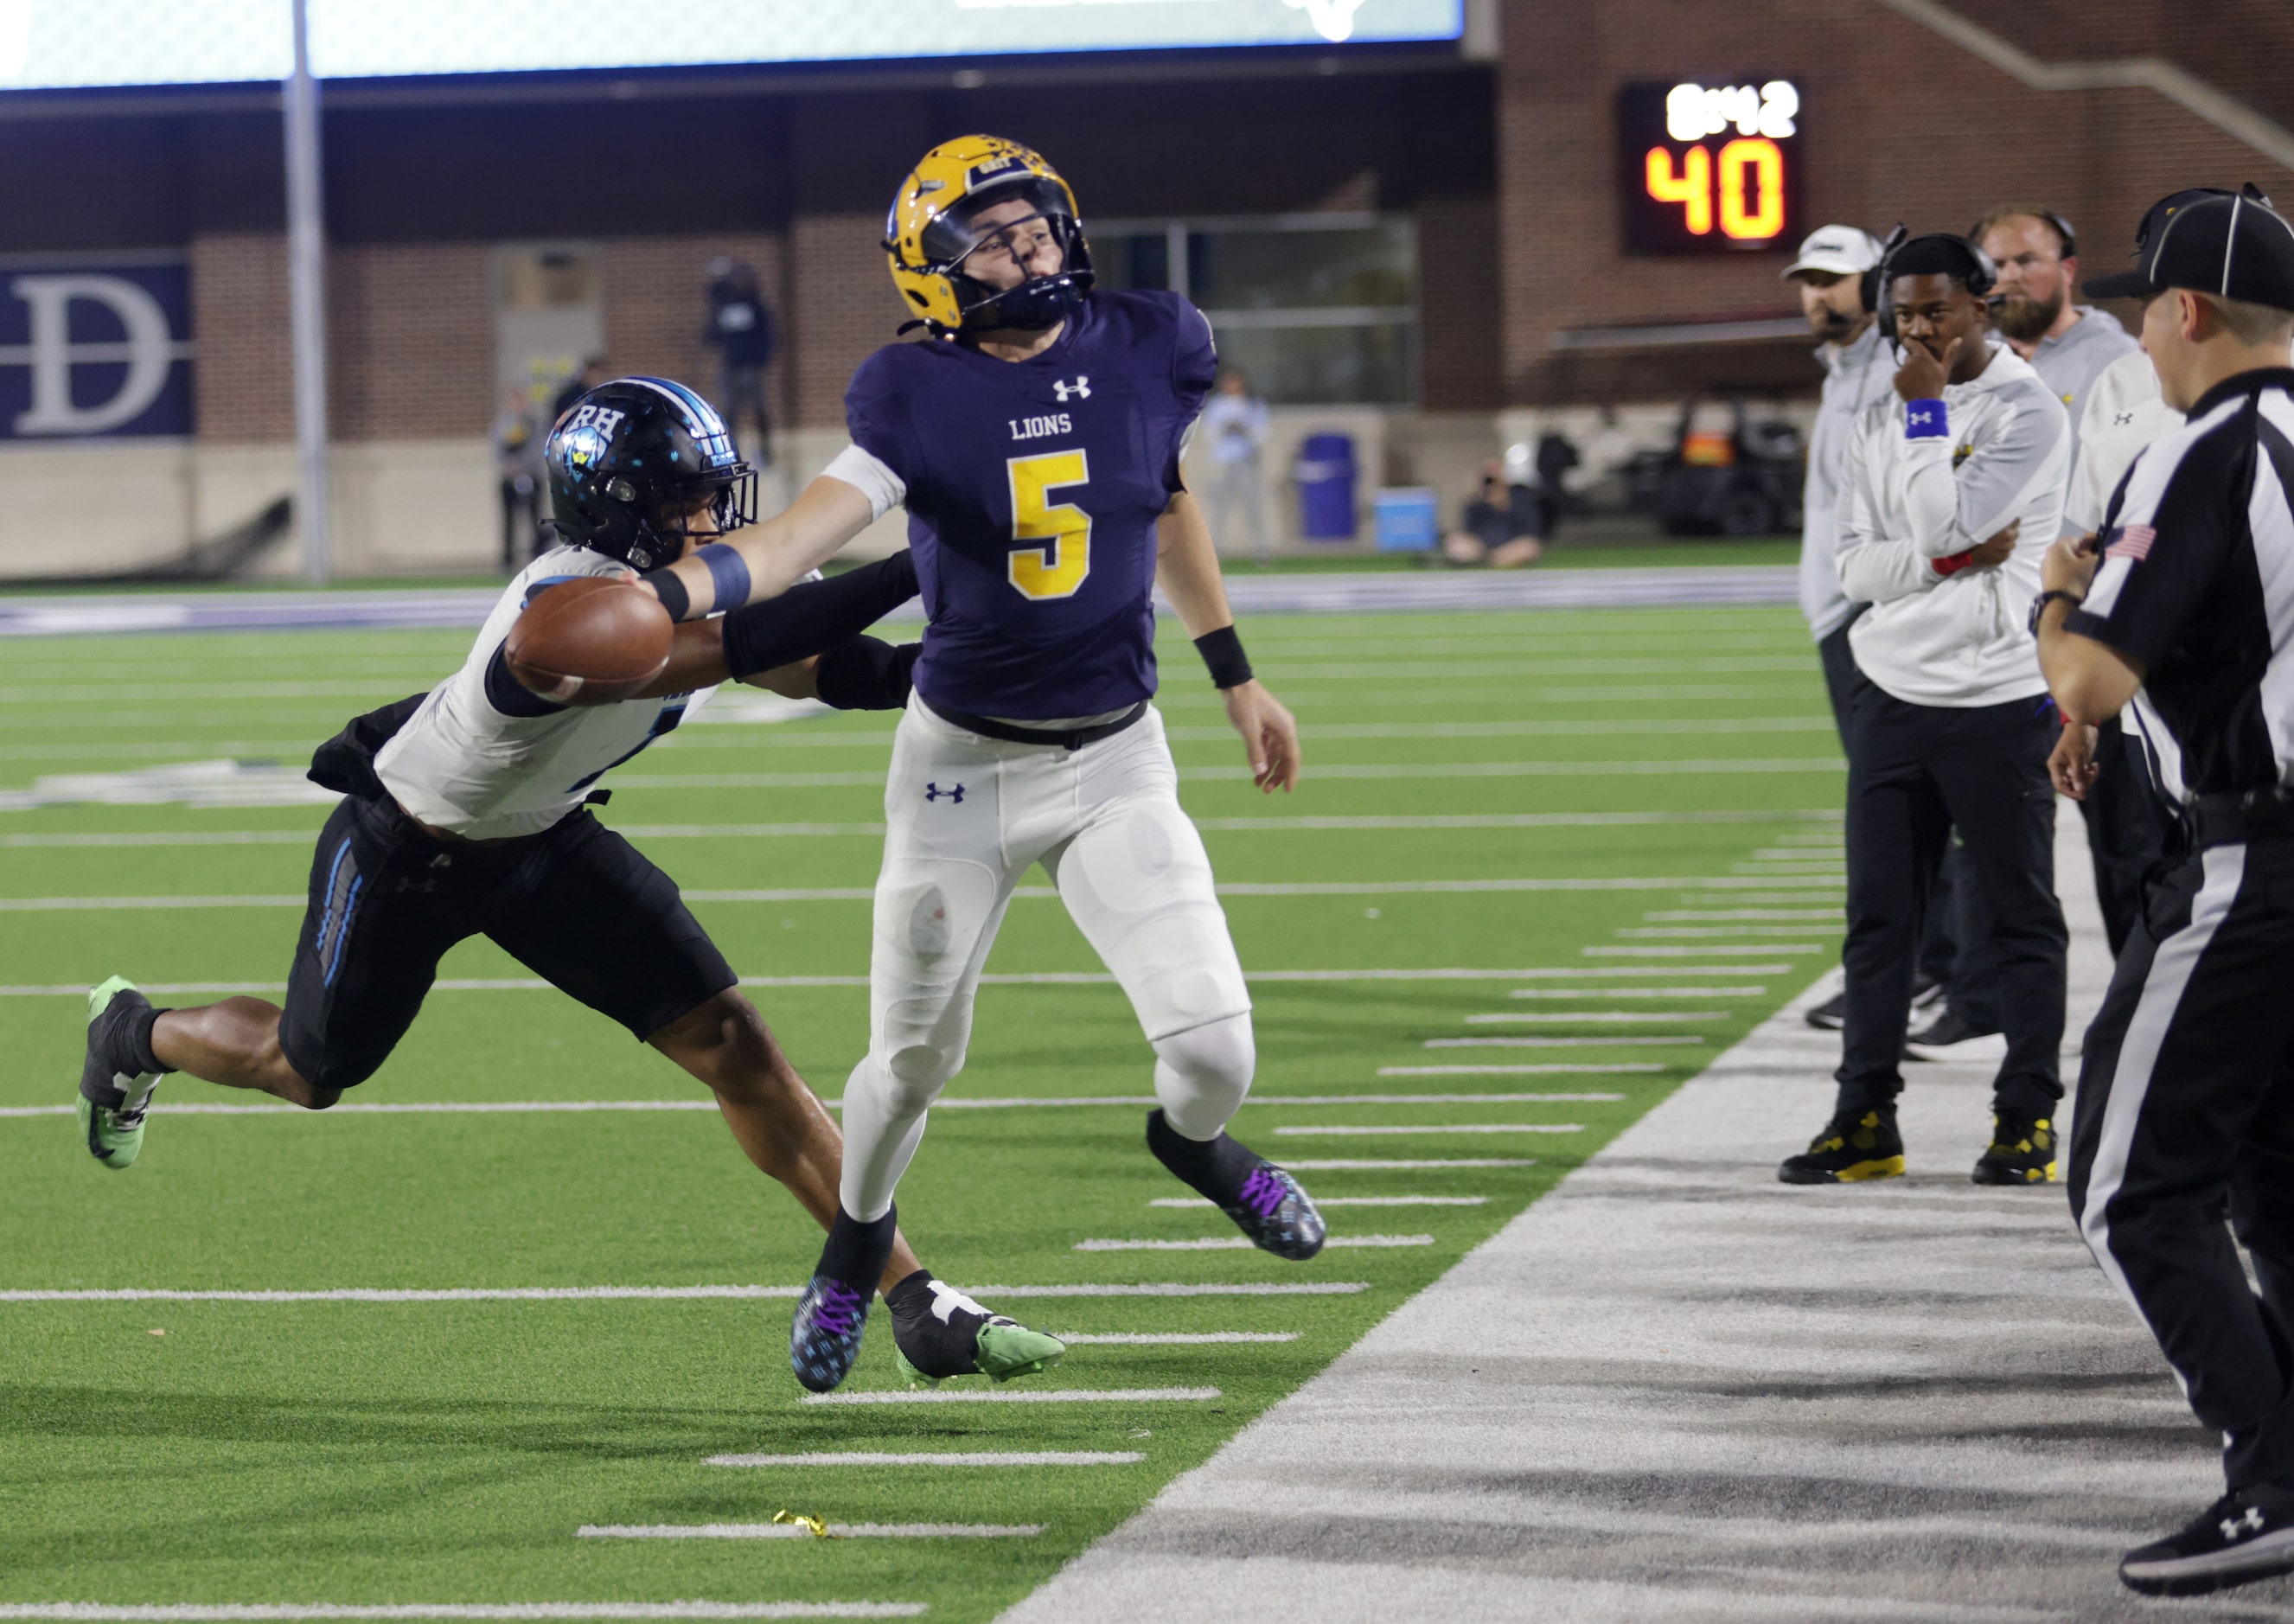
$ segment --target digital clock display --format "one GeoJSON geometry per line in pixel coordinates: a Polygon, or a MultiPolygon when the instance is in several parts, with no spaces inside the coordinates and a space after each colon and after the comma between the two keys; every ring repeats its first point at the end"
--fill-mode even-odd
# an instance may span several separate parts
{"type": "Polygon", "coordinates": [[[1618,104],[1619,155],[1627,251],[1670,255],[1714,254],[1790,248],[1802,233],[1800,175],[1802,159],[1801,93],[1792,80],[1751,80],[1631,85],[1621,90],[1618,104]]]}

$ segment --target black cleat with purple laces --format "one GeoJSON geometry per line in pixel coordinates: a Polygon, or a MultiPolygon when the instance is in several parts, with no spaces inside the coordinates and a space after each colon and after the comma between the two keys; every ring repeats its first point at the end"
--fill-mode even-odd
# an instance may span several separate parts
{"type": "Polygon", "coordinates": [[[897,1221],[892,1211],[873,1223],[862,1223],[840,1210],[830,1229],[818,1267],[798,1300],[791,1331],[790,1355],[793,1370],[802,1387],[818,1394],[831,1391],[843,1382],[858,1359],[868,1311],[878,1282],[889,1261],[897,1221]]]}
{"type": "Polygon", "coordinates": [[[1224,1132],[1211,1141],[1195,1141],[1175,1132],[1159,1108],[1148,1115],[1149,1147],[1168,1171],[1216,1204],[1257,1247],[1293,1261],[1305,1261],[1320,1253],[1326,1237],[1325,1224],[1309,1196],[1293,1174],[1273,1164],[1224,1132]]]}

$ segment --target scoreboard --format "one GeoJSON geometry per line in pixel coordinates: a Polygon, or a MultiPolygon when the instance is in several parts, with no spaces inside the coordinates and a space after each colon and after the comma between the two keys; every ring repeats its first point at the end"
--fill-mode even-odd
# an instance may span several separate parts
{"type": "Polygon", "coordinates": [[[1718,254],[1790,248],[1803,233],[1801,198],[1802,145],[1799,87],[1787,79],[1718,83],[1688,82],[1627,85],[1618,95],[1618,136],[1626,248],[1631,253],[1666,255],[1718,254]]]}

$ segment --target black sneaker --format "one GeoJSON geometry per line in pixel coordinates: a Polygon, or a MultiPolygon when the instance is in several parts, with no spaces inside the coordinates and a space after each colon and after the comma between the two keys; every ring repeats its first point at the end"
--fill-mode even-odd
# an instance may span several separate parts
{"type": "Polygon", "coordinates": [[[1995,1132],[1989,1147],[1974,1165],[1971,1179],[1979,1185],[2037,1185],[2055,1182],[2057,1162],[2056,1137],[2050,1119],[2010,1112],[1995,1114],[1995,1132]]]}
{"type": "Polygon", "coordinates": [[[1786,1158],[1779,1166],[1777,1177],[1783,1183],[1808,1185],[1861,1181],[1899,1176],[1905,1172],[1903,1146],[1892,1108],[1835,1115],[1804,1153],[1786,1158]]]}
{"type": "Polygon", "coordinates": [[[1925,1026],[1908,1035],[1903,1053],[1908,1059],[1938,1062],[1995,1062],[2005,1057],[2005,1038],[1995,1028],[1982,1028],[1972,1023],[1947,1001],[1940,1004],[1933,1018],[1925,1026]]]}
{"type": "Polygon", "coordinates": [[[1187,1140],[1170,1127],[1161,1108],[1149,1113],[1147,1141],[1152,1154],[1177,1178],[1213,1202],[1257,1247],[1289,1261],[1305,1262],[1320,1253],[1326,1237],[1325,1224],[1310,1196],[1295,1176],[1270,1163],[1223,1130],[1213,1141],[1187,1140]]]}
{"type": "Polygon", "coordinates": [[[2227,1493],[2179,1533],[2127,1552],[2119,1564],[2119,1575],[2127,1587],[2147,1595],[2187,1595],[2209,1593],[2294,1571],[2294,1491],[2265,1485],[2227,1493]]]}
{"type": "Polygon", "coordinates": [[[1804,1016],[1808,1024],[1819,1030],[1839,1032],[1844,1029],[1846,997],[1844,991],[1807,1010],[1804,1016]]]}

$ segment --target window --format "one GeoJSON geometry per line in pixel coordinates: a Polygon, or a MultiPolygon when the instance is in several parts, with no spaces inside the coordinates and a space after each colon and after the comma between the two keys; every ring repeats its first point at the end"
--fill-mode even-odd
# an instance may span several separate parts
{"type": "Polygon", "coordinates": [[[1416,395],[1416,249],[1413,224],[1406,217],[1356,214],[1322,214],[1167,222],[1119,222],[1087,226],[1100,287],[1170,288],[1188,295],[1209,318],[1223,361],[1249,373],[1257,394],[1276,404],[1409,404],[1416,395]]]}

